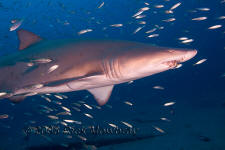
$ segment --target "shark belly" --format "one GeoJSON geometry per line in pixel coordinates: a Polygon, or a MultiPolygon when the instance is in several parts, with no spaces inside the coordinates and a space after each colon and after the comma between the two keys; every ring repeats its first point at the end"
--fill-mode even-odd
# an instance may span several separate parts
{"type": "Polygon", "coordinates": [[[84,78],[79,79],[74,81],[69,82],[54,86],[44,86],[40,88],[22,88],[17,90],[12,94],[15,95],[24,95],[33,93],[40,94],[55,93],[59,93],[75,91],[84,90],[107,86],[121,83],[123,81],[115,80],[110,80],[104,75],[95,75],[97,76],[92,76],[84,78]]]}
{"type": "Polygon", "coordinates": [[[106,75],[95,75],[97,76],[92,76],[73,81],[59,85],[55,86],[44,86],[40,88],[22,88],[17,90],[13,93],[12,93],[11,97],[16,97],[20,96],[24,97],[31,96],[38,94],[57,93],[69,92],[83,90],[88,90],[94,97],[99,105],[104,105],[108,100],[110,96],[114,86],[116,84],[122,83],[122,81],[118,80],[109,80],[106,75]]]}

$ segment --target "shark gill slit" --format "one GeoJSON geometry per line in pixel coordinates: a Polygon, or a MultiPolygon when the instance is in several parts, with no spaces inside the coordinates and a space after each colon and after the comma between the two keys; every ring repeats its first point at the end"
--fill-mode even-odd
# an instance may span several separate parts
{"type": "Polygon", "coordinates": [[[108,79],[113,79],[114,75],[113,74],[113,69],[112,60],[111,59],[109,60],[103,60],[102,63],[103,69],[105,74],[108,79]]]}
{"type": "Polygon", "coordinates": [[[107,78],[109,78],[108,69],[105,67],[107,66],[105,60],[104,59],[101,61],[103,73],[105,74],[107,78]]]}
{"type": "Polygon", "coordinates": [[[119,76],[116,69],[117,69],[116,66],[116,60],[112,58],[113,59],[110,59],[109,67],[110,66],[111,79],[118,79],[119,77],[119,76]]]}
{"type": "Polygon", "coordinates": [[[113,59],[112,64],[113,71],[114,75],[114,78],[118,79],[119,78],[121,74],[119,68],[119,66],[118,59],[113,59]]]}
{"type": "Polygon", "coordinates": [[[109,65],[111,72],[112,79],[116,77],[116,75],[114,67],[114,61],[115,60],[111,59],[110,58],[109,65]]]}

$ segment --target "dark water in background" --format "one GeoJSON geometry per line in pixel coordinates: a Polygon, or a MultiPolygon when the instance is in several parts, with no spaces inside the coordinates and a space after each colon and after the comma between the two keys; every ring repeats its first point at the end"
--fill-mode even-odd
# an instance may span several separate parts
{"type": "MultiPolygon", "coordinates": [[[[213,116],[214,119],[220,120],[221,125],[225,125],[224,118],[225,102],[225,77],[221,77],[225,72],[224,19],[216,19],[225,15],[225,3],[221,0],[210,1],[210,0],[171,1],[155,0],[147,1],[139,0],[105,0],[102,8],[97,7],[104,1],[86,0],[79,1],[45,0],[38,0],[34,1],[24,0],[19,1],[17,0],[12,1],[0,0],[0,55],[11,53],[17,51],[18,41],[15,31],[11,32],[9,30],[11,25],[10,21],[14,19],[23,19],[23,24],[19,27],[33,32],[46,39],[77,38],[101,38],[130,40],[154,44],[162,46],[175,47],[194,48],[198,50],[198,55],[193,59],[187,62],[180,69],[172,70],[136,81],[131,84],[122,84],[116,86],[108,103],[112,108],[104,105],[101,110],[96,109],[90,110],[82,106],[80,111],[92,114],[95,119],[89,119],[82,114],[73,110],[72,116],[64,116],[65,119],[79,120],[85,125],[96,125],[100,124],[104,126],[109,122],[120,125],[119,121],[126,121],[139,127],[151,126],[151,123],[139,124],[133,120],[137,119],[150,120],[159,120],[160,117],[167,117],[172,120],[172,123],[159,123],[165,130],[173,128],[173,124],[186,122],[185,118],[179,117],[179,112],[187,117],[194,118],[192,121],[201,122],[199,118],[205,118],[202,122],[212,122],[208,116],[207,110],[211,110],[221,112],[221,116],[217,115],[213,116]],[[148,2],[150,10],[143,13],[147,16],[142,19],[136,19],[132,17],[140,8],[147,7],[143,2],[148,2]],[[145,32],[155,27],[155,25],[161,26],[165,29],[154,31],[160,36],[153,38],[148,38],[145,32]],[[165,10],[167,10],[179,2],[183,3],[179,7],[175,9],[173,14],[165,14],[165,10]],[[177,39],[180,37],[187,37],[195,40],[188,44],[183,44],[177,39]],[[163,107],[163,104],[169,101],[176,101],[175,105],[169,108],[163,107]],[[194,110],[198,110],[202,111],[202,108],[206,108],[200,117],[195,119],[195,114],[194,110]],[[93,29],[93,31],[82,35],[76,33],[87,28],[93,29]],[[202,16],[206,16],[208,20],[198,21],[193,21],[190,19],[202,16]],[[194,63],[203,58],[208,60],[202,64],[193,66],[194,63]],[[210,8],[210,11],[201,11],[191,12],[191,10],[196,10],[196,8],[210,8]],[[208,30],[209,27],[218,24],[222,25],[222,27],[214,30],[208,30]],[[151,88],[156,85],[164,86],[165,90],[158,90],[151,88]],[[173,17],[177,19],[172,22],[167,22],[161,21],[173,17]],[[133,34],[134,30],[144,25],[144,28],[135,34],[133,34]],[[110,27],[111,24],[117,24],[122,23],[123,27],[110,27]],[[124,104],[124,101],[129,101],[133,103],[131,107],[124,104]],[[164,8],[155,8],[154,5],[164,5],[164,8]],[[138,24],[138,21],[146,21],[145,25],[138,24]],[[70,23],[65,26],[65,22],[70,23]]],[[[53,122],[44,114],[39,114],[40,107],[38,105],[45,105],[53,109],[62,110],[59,105],[49,103],[38,96],[34,96],[19,104],[14,105],[9,102],[4,100],[0,101],[0,114],[8,114],[9,118],[0,120],[0,149],[22,149],[27,146],[49,141],[42,137],[25,137],[22,133],[22,129],[30,125],[34,126],[50,124],[53,122]],[[30,123],[31,120],[36,121],[34,124],[30,123]],[[24,115],[24,113],[29,113],[32,115],[24,115]]],[[[69,98],[65,100],[59,100],[52,96],[51,99],[61,101],[63,106],[71,108],[71,103],[83,100],[90,105],[97,105],[92,96],[87,91],[80,91],[66,94],[69,98]],[[89,98],[85,98],[88,94],[89,98]]],[[[80,139],[75,138],[64,140],[67,138],[62,136],[54,140],[50,139],[48,144],[73,142],[80,139]]],[[[217,126],[213,126],[203,123],[202,127],[208,129],[217,128],[217,126]]],[[[223,146],[216,147],[215,143],[214,149],[225,149],[223,146]]],[[[148,133],[156,133],[151,128],[148,133]]],[[[155,145],[155,149],[159,149],[159,145],[155,145]]],[[[223,132],[225,128],[218,128],[223,132]]],[[[148,144],[144,145],[141,146],[148,147],[148,144]]]]}

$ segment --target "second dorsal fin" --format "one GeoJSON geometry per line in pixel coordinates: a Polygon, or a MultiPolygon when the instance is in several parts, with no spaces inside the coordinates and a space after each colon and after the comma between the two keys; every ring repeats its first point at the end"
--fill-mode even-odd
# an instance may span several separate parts
{"type": "Polygon", "coordinates": [[[22,50],[30,46],[31,45],[36,43],[42,40],[42,38],[35,34],[31,32],[21,29],[22,30],[18,30],[17,33],[20,43],[19,46],[19,50],[22,50]]]}

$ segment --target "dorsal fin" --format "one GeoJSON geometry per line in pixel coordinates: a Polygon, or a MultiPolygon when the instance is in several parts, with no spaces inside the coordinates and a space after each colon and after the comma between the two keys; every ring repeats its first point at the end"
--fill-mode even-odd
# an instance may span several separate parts
{"type": "Polygon", "coordinates": [[[18,30],[17,33],[18,37],[20,41],[19,50],[22,50],[30,46],[31,45],[36,43],[42,40],[42,38],[35,34],[31,32],[21,29],[22,30],[18,30]]]}
{"type": "Polygon", "coordinates": [[[114,86],[115,85],[111,85],[109,86],[101,87],[97,88],[89,89],[88,90],[95,98],[98,104],[101,106],[107,103],[108,100],[111,94],[112,90],[114,86]]]}

